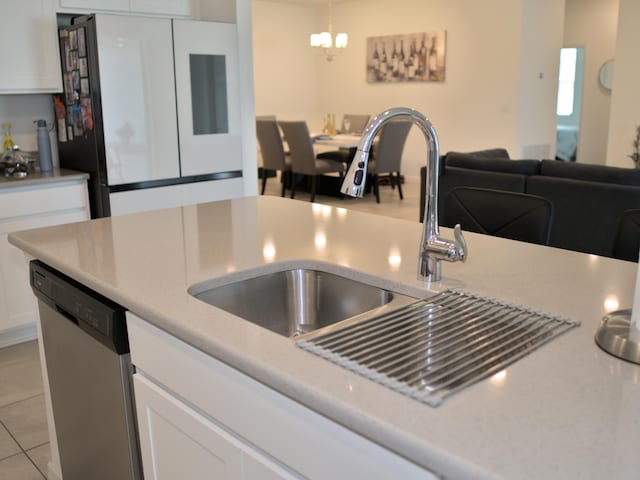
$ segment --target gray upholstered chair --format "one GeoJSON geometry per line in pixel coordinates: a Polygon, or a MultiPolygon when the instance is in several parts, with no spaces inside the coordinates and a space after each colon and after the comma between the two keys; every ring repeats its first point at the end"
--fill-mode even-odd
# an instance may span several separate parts
{"type": "MultiPolygon", "coordinates": [[[[362,133],[370,118],[370,115],[345,114],[343,117],[340,133],[360,135],[362,133]]],[[[333,160],[342,162],[347,164],[351,162],[356,152],[356,148],[342,148],[339,150],[335,150],[323,152],[318,155],[318,158],[333,160]]]]}
{"type": "Polygon", "coordinates": [[[257,137],[260,147],[263,163],[263,167],[261,171],[262,183],[261,193],[264,195],[267,179],[272,171],[280,171],[282,176],[281,178],[282,186],[281,196],[284,196],[286,185],[290,179],[288,177],[291,170],[291,161],[290,156],[285,153],[279,128],[274,116],[274,119],[256,119],[256,126],[257,137]]]}
{"type": "Polygon", "coordinates": [[[614,258],[635,262],[638,262],[640,247],[640,209],[625,210],[619,221],[618,229],[616,235],[612,254],[614,258]]]}
{"type": "Polygon", "coordinates": [[[447,195],[440,224],[444,226],[452,226],[459,223],[463,230],[485,234],[527,242],[545,245],[549,244],[553,214],[553,204],[545,198],[528,194],[481,188],[467,187],[455,187],[447,195]]]}
{"type": "MultiPolygon", "coordinates": [[[[308,175],[311,180],[311,201],[315,201],[316,185],[316,176],[327,173],[338,172],[341,178],[344,171],[344,167],[343,163],[328,159],[321,159],[317,157],[313,149],[313,145],[306,121],[281,121],[279,123],[289,147],[292,164],[292,175],[299,174],[308,175]]],[[[296,183],[295,178],[292,178],[291,198],[294,198],[296,183]]]]}
{"type": "Polygon", "coordinates": [[[379,177],[388,175],[391,185],[394,189],[397,184],[400,199],[403,199],[400,171],[402,154],[409,131],[412,125],[412,121],[400,120],[396,120],[388,123],[383,126],[380,132],[377,144],[375,144],[372,153],[372,159],[369,163],[368,168],[368,174],[372,176],[372,184],[377,203],[380,203],[379,184],[379,177]]]}
{"type": "Polygon", "coordinates": [[[351,114],[344,114],[340,131],[340,133],[353,134],[361,134],[369,121],[371,115],[351,114]]]}

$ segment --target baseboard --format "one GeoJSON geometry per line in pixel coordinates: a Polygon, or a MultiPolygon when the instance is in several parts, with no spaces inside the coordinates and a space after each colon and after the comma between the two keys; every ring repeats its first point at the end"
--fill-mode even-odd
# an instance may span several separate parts
{"type": "Polygon", "coordinates": [[[63,480],[58,468],[50,461],[47,466],[47,480],[63,480]]]}
{"type": "Polygon", "coordinates": [[[36,339],[37,337],[36,323],[32,323],[23,326],[10,328],[2,331],[0,331],[0,348],[6,347],[17,344],[36,339]]]}

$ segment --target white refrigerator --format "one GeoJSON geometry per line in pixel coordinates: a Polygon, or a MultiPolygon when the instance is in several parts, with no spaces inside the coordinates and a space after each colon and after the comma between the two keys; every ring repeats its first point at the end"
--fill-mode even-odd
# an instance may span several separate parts
{"type": "Polygon", "coordinates": [[[59,30],[64,92],[54,96],[61,167],[88,172],[90,176],[89,193],[93,218],[242,196],[242,155],[237,30],[234,24],[146,17],[96,14],[77,18],[59,30]]]}

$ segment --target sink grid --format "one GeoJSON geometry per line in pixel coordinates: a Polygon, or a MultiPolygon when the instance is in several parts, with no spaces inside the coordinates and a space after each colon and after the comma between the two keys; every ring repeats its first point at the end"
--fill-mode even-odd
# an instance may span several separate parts
{"type": "Polygon", "coordinates": [[[394,311],[367,319],[327,333],[301,338],[295,343],[300,347],[388,387],[434,407],[440,405],[446,397],[478,381],[494,374],[580,323],[461,291],[449,290],[425,300],[421,300],[394,311]]]}

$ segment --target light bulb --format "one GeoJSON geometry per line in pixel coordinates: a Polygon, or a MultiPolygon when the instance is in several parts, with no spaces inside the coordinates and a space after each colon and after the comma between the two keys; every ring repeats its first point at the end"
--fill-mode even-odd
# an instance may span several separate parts
{"type": "Polygon", "coordinates": [[[348,35],[345,33],[338,33],[336,36],[336,40],[335,42],[336,48],[344,48],[347,46],[348,40],[348,35]]]}

